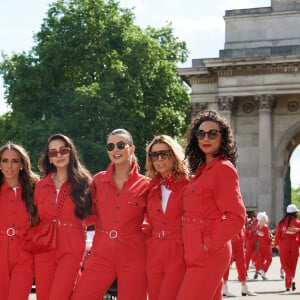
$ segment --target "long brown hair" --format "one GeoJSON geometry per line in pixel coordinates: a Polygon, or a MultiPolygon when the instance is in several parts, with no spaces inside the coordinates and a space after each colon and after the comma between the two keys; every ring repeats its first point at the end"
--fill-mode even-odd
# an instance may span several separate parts
{"type": "MultiPolygon", "coordinates": [[[[31,170],[31,165],[30,158],[28,154],[24,148],[20,145],[13,143],[9,142],[0,148],[0,160],[4,151],[12,149],[17,152],[20,156],[23,167],[19,174],[19,181],[22,188],[22,199],[25,203],[26,209],[29,214],[30,220],[30,225],[35,225],[36,220],[37,216],[37,209],[34,203],[33,199],[35,183],[39,180],[39,176],[31,170]]],[[[0,169],[0,184],[2,188],[4,181],[4,175],[0,169]]]]}
{"type": "Polygon", "coordinates": [[[52,164],[51,164],[47,154],[49,150],[49,145],[51,141],[56,140],[62,140],[65,144],[65,146],[70,148],[69,160],[68,169],[67,167],[68,179],[72,185],[72,199],[75,206],[75,214],[78,218],[83,219],[90,213],[91,207],[91,201],[90,188],[91,176],[90,172],[86,169],[80,161],[78,155],[76,148],[73,142],[70,138],[66,136],[61,133],[57,133],[50,136],[47,142],[44,153],[41,157],[39,161],[39,168],[42,173],[45,176],[52,172],[56,172],[56,167],[52,164]]]}

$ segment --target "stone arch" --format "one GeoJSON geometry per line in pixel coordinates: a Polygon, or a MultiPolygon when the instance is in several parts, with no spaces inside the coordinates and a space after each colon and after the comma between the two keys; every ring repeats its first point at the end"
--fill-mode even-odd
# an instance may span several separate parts
{"type": "Polygon", "coordinates": [[[284,194],[285,176],[288,169],[289,164],[291,156],[293,152],[300,143],[300,121],[298,121],[284,131],[281,136],[277,147],[274,154],[274,161],[275,171],[274,182],[275,194],[274,192],[276,202],[274,203],[276,208],[274,211],[276,213],[275,220],[279,220],[282,216],[284,212],[283,210],[284,208],[283,206],[284,194]]]}

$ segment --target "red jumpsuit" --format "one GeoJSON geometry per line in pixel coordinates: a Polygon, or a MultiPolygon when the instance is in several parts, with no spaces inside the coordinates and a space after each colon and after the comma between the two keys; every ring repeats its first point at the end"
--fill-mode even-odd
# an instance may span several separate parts
{"type": "Polygon", "coordinates": [[[33,256],[29,253],[23,250],[23,241],[22,236],[29,227],[29,215],[26,209],[25,203],[22,199],[22,190],[21,186],[16,189],[17,190],[16,195],[14,190],[8,186],[6,182],[4,181],[1,187],[0,194],[0,300],[28,300],[34,277],[33,260],[33,256]]]}
{"type": "Polygon", "coordinates": [[[286,218],[284,222],[279,222],[277,226],[275,237],[275,241],[274,246],[279,245],[279,252],[282,269],[283,269],[286,275],[285,278],[285,285],[287,289],[291,288],[291,282],[294,280],[298,260],[299,252],[299,247],[300,237],[299,233],[294,232],[287,229],[288,227],[293,226],[300,228],[300,221],[293,217],[288,225],[288,218],[286,218]]]}
{"type": "MultiPolygon", "coordinates": [[[[85,231],[83,225],[83,221],[76,217],[74,213],[75,206],[70,195],[65,198],[62,210],[59,217],[60,225],[57,231],[57,241],[56,250],[34,255],[35,271],[36,292],[38,300],[65,300],[70,299],[81,264],[85,248],[85,231]]],[[[34,197],[38,208],[38,212],[41,222],[53,220],[56,213],[56,202],[57,192],[51,177],[51,173],[39,181],[36,185],[34,197]]],[[[61,186],[60,192],[65,187],[66,183],[61,186]]]]}
{"type": "Polygon", "coordinates": [[[152,237],[148,245],[147,254],[147,276],[149,300],[172,300],[176,298],[185,270],[181,229],[181,224],[183,209],[182,196],[184,188],[189,182],[184,176],[180,179],[172,182],[167,187],[171,192],[168,201],[165,214],[162,209],[162,193],[160,184],[156,179],[150,186],[147,209],[148,217],[152,230],[152,237]]]}
{"type": "MultiPolygon", "coordinates": [[[[235,235],[231,238],[232,252],[232,262],[234,258],[235,260],[236,266],[238,274],[238,278],[239,282],[245,282],[246,280],[246,270],[245,257],[244,238],[244,234],[243,229],[241,232],[235,235]]],[[[230,266],[229,266],[223,277],[225,281],[228,281],[229,276],[229,272],[230,266]]]]}
{"type": "Polygon", "coordinates": [[[246,214],[240,191],[238,177],[236,170],[230,161],[221,159],[218,157],[207,165],[204,163],[199,167],[191,184],[187,186],[184,192],[183,199],[184,214],[183,217],[183,238],[185,254],[186,270],[177,300],[203,300],[222,299],[222,278],[231,260],[231,245],[230,240],[232,236],[240,231],[243,227],[246,214]],[[204,250],[203,241],[208,249],[208,252],[204,250]]]}
{"type": "Polygon", "coordinates": [[[96,226],[91,255],[86,264],[72,297],[72,300],[93,299],[98,300],[103,298],[106,292],[116,277],[118,278],[118,298],[122,300],[145,300],[147,295],[146,278],[146,250],[145,241],[141,227],[144,218],[148,188],[148,184],[146,178],[138,173],[137,165],[134,163],[128,179],[124,184],[120,192],[113,179],[113,174],[114,164],[111,163],[106,171],[100,172],[94,176],[92,186],[92,197],[96,215],[96,226]]]}
{"type": "Polygon", "coordinates": [[[246,253],[245,257],[246,265],[246,270],[250,269],[249,268],[250,260],[252,259],[255,263],[256,257],[255,249],[257,244],[258,238],[256,231],[257,231],[257,220],[255,221],[252,220],[248,223],[247,224],[245,230],[245,239],[246,253]]]}
{"type": "Polygon", "coordinates": [[[256,272],[257,272],[262,269],[265,273],[267,272],[272,261],[272,257],[271,244],[272,240],[270,236],[270,231],[267,225],[260,227],[258,224],[257,228],[258,242],[258,249],[256,265],[256,272]]]}

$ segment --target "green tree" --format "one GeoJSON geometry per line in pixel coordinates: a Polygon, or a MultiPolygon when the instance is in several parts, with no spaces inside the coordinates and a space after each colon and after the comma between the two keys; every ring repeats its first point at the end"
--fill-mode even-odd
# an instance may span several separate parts
{"type": "MultiPolygon", "coordinates": [[[[292,186],[291,193],[291,202],[297,206],[299,209],[300,207],[300,187],[296,188],[293,188],[292,186]]],[[[298,218],[300,221],[300,213],[298,213],[298,218]]]]}
{"type": "Polygon", "coordinates": [[[113,129],[122,127],[129,130],[134,138],[141,166],[144,166],[145,145],[156,134],[164,133],[180,138],[190,120],[188,108],[189,98],[188,91],[177,73],[176,63],[185,61],[187,57],[186,45],[175,37],[170,25],[159,29],[149,28],[142,30],[134,24],[134,15],[131,10],[121,8],[117,1],[91,0],[61,0],[51,4],[40,30],[35,37],[35,45],[28,54],[24,53],[10,57],[5,57],[0,68],[6,87],[6,98],[12,109],[12,113],[6,115],[5,120],[9,125],[5,135],[6,139],[14,140],[23,144],[30,151],[33,162],[37,160],[49,135],[59,131],[72,137],[89,169],[93,172],[106,168],[108,162],[105,148],[106,136],[113,129]]]}

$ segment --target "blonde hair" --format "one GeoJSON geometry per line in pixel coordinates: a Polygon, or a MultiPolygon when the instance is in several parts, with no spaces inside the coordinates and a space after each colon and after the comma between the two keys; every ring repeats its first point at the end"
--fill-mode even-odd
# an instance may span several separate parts
{"type": "Polygon", "coordinates": [[[174,172],[176,173],[178,177],[185,176],[188,178],[189,172],[189,170],[187,162],[185,158],[184,152],[182,147],[176,140],[171,137],[167,135],[157,135],[159,136],[154,136],[153,140],[147,145],[146,150],[146,176],[147,176],[151,179],[153,179],[158,173],[155,169],[153,165],[152,161],[149,155],[149,152],[151,152],[152,146],[155,144],[163,143],[167,145],[170,149],[175,159],[174,165],[173,168],[174,172]]]}
{"type": "Polygon", "coordinates": [[[258,225],[262,227],[263,226],[269,223],[269,219],[266,213],[267,212],[259,212],[257,215],[258,225]]]}

